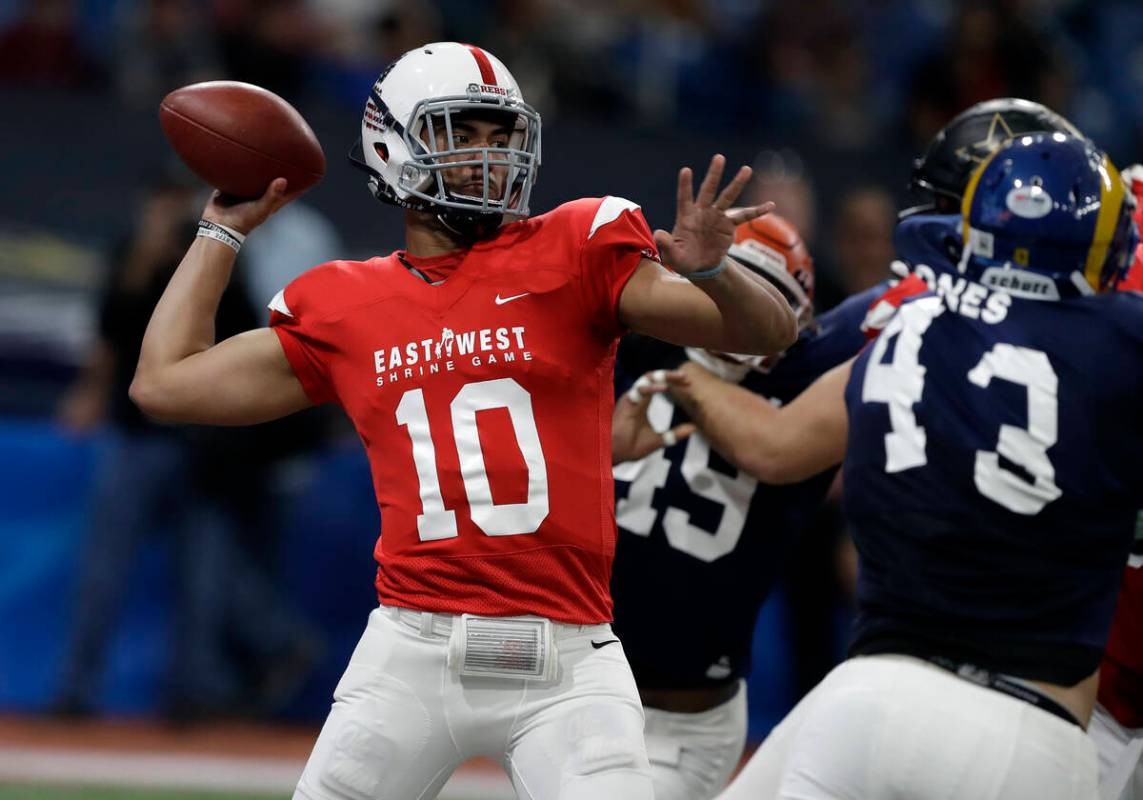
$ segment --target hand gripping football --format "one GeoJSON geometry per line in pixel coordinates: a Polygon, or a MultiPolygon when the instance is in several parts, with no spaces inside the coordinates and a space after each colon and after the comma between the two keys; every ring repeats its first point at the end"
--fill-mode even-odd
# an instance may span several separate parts
{"type": "Polygon", "coordinates": [[[288,180],[287,192],[294,194],[310,188],[325,175],[325,156],[315,135],[300,113],[279,96],[255,85],[231,81],[214,81],[187,85],[168,94],[160,104],[161,125],[174,150],[189,168],[205,181],[226,194],[242,198],[260,197],[274,178],[284,177],[288,180]]]}

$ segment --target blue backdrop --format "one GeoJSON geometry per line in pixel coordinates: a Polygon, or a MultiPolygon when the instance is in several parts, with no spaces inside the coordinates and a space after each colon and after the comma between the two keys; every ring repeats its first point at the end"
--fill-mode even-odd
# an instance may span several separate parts
{"type": "MultiPolygon", "coordinates": [[[[104,437],[65,438],[48,422],[0,418],[0,711],[41,712],[48,708],[58,688],[75,595],[78,554],[82,552],[85,510],[104,437]]],[[[379,520],[364,454],[357,440],[349,440],[311,460],[286,497],[279,578],[300,610],[324,634],[326,646],[322,660],[284,715],[292,719],[320,721],[325,716],[333,689],[375,603],[372,551],[379,520]]],[[[149,540],[129,574],[122,577],[129,587],[109,656],[97,705],[106,714],[148,714],[158,710],[170,632],[172,563],[165,540],[158,535],[149,540]]],[[[764,606],[755,639],[755,667],[750,686],[751,735],[760,739],[793,703],[794,680],[789,667],[781,593],[764,606]]]]}

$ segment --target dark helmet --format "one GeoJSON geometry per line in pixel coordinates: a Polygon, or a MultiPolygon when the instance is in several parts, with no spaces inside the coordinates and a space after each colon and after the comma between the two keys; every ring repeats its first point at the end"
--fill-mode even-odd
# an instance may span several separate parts
{"type": "Polygon", "coordinates": [[[930,200],[927,204],[910,211],[936,211],[942,213],[954,213],[959,210],[960,202],[972,171],[1006,141],[1022,134],[1059,132],[1083,139],[1083,135],[1067,119],[1039,103],[1017,98],[998,98],[975,104],[955,117],[934,136],[923,155],[915,160],[909,186],[930,200]]]}

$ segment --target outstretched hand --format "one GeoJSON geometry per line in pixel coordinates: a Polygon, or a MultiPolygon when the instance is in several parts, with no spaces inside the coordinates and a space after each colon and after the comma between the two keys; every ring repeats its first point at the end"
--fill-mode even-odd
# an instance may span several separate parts
{"type": "Polygon", "coordinates": [[[669,446],[690,436],[696,429],[692,423],[684,423],[661,433],[652,428],[648,419],[647,410],[653,395],[667,391],[669,384],[686,383],[687,378],[677,371],[655,370],[640,377],[627,393],[617,400],[614,411],[612,432],[613,464],[641,459],[658,449],[669,446]]]}
{"type": "Polygon", "coordinates": [[[246,235],[298,195],[287,193],[287,179],[278,177],[271,182],[262,196],[254,199],[240,199],[214,191],[203,212],[203,219],[233,228],[246,235]]]}
{"type": "Polygon", "coordinates": [[[683,275],[714,267],[726,253],[733,241],[736,226],[764,215],[774,208],[774,204],[769,202],[754,206],[731,209],[750,178],[753,171],[747,166],[741,167],[730,182],[721,192],[717,192],[725,168],[726,158],[720,154],[714,156],[695,198],[692,171],[688,166],[680,170],[678,179],[676,220],[672,231],[655,230],[654,237],[664,262],[683,275]]]}

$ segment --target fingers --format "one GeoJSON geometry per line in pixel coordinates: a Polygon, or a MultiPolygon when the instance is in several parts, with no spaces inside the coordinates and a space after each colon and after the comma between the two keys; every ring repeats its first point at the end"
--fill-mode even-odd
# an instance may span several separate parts
{"type": "Polygon", "coordinates": [[[684,423],[659,434],[662,447],[670,447],[687,438],[696,430],[696,426],[691,423],[684,423]]]}
{"type": "Polygon", "coordinates": [[[645,398],[655,394],[659,394],[667,392],[669,388],[667,384],[663,383],[664,384],[651,384],[644,386],[640,386],[638,390],[641,396],[645,398]]]}
{"type": "Polygon", "coordinates": [[[686,379],[679,370],[667,370],[661,369],[647,372],[639,378],[623,396],[616,408],[615,426],[613,430],[613,443],[616,463],[642,458],[664,447],[669,447],[691,435],[696,428],[692,423],[684,423],[662,432],[657,432],[653,429],[647,416],[647,406],[654,395],[667,391],[670,383],[686,379]],[[614,435],[615,431],[621,431],[617,439],[614,435]]]}
{"type": "Polygon", "coordinates": [[[652,395],[666,392],[668,387],[664,384],[641,383],[637,382],[624,394],[624,398],[637,407],[646,405],[652,395]]]}
{"type": "Polygon", "coordinates": [[[744,223],[763,216],[771,212],[775,207],[774,203],[769,201],[760,205],[732,210],[727,212],[727,217],[736,225],[744,223]]]}
{"type": "Polygon", "coordinates": [[[700,206],[708,206],[712,204],[715,198],[718,186],[721,180],[725,166],[726,157],[717,153],[712,159],[709,167],[700,187],[696,203],[700,206]]]}
{"type": "Polygon", "coordinates": [[[296,195],[291,195],[288,190],[288,181],[284,178],[277,178],[272,181],[262,199],[269,202],[272,208],[275,210],[285,204],[296,195]]]}
{"type": "Polygon", "coordinates": [[[648,401],[652,395],[667,391],[671,383],[681,380],[685,381],[686,377],[677,370],[670,370],[661,369],[648,372],[638,378],[624,396],[629,401],[636,404],[648,401]]]}
{"type": "Polygon", "coordinates": [[[650,395],[665,387],[665,370],[656,370],[644,374],[638,378],[625,395],[630,402],[639,404],[649,400],[650,395]]]}
{"type": "Polygon", "coordinates": [[[696,426],[692,423],[683,423],[662,434],[664,446],[670,446],[687,438],[697,430],[696,426]]]}
{"type": "MultiPolygon", "coordinates": [[[[731,181],[722,191],[717,191],[725,169],[726,159],[722,154],[716,154],[712,158],[706,174],[699,188],[698,196],[692,202],[692,174],[689,168],[680,169],[677,202],[679,213],[693,205],[704,206],[712,206],[722,211],[730,209],[747,185],[752,175],[752,169],[748,166],[741,166],[731,181]]],[[[750,219],[767,212],[763,210],[750,219]]]]}
{"type": "Polygon", "coordinates": [[[745,165],[740,168],[731,181],[722,191],[714,203],[714,207],[724,211],[730,208],[741,193],[749,181],[752,174],[752,169],[745,165]]]}
{"type": "Polygon", "coordinates": [[[693,204],[693,171],[688,167],[683,167],[679,172],[677,187],[677,211],[680,215],[691,208],[693,204]]]}
{"type": "Polygon", "coordinates": [[[257,208],[268,207],[275,210],[289,200],[288,190],[288,183],[286,178],[279,177],[272,180],[260,197],[253,198],[236,196],[224,193],[216,189],[212,194],[210,202],[226,207],[233,207],[248,204],[252,207],[257,208]]]}

